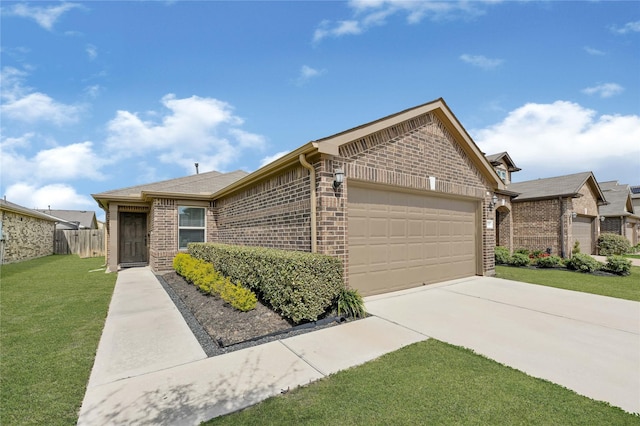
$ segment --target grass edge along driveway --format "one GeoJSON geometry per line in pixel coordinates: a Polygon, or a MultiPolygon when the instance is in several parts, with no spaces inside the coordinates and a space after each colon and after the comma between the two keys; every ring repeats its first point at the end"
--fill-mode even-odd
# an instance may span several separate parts
{"type": "MultiPolygon", "coordinates": [[[[604,402],[595,401],[548,381],[532,377],[477,354],[470,350],[431,339],[404,348],[358,367],[343,371],[317,382],[263,402],[240,412],[211,420],[205,425],[280,424],[489,424],[577,424],[640,425],[640,416],[627,413],[604,402]]],[[[640,297],[640,267],[633,267],[631,275],[625,277],[597,276],[562,270],[540,270],[497,266],[497,277],[637,301],[640,297]]]]}
{"type": "Polygon", "coordinates": [[[640,267],[632,266],[630,276],[603,276],[571,271],[563,268],[551,269],[522,268],[496,265],[496,277],[516,281],[548,286],[563,289],[577,291],[635,301],[640,301],[640,267]]]}
{"type": "Polygon", "coordinates": [[[54,255],[19,263],[2,265],[0,269],[0,344],[2,356],[0,367],[0,425],[67,425],[76,423],[104,324],[117,275],[103,273],[104,257],[82,259],[73,255],[66,256],[54,255]]]}
{"type": "Polygon", "coordinates": [[[360,366],[339,372],[312,384],[266,400],[242,411],[207,421],[203,425],[334,425],[442,424],[579,424],[640,425],[640,417],[623,411],[604,402],[595,401],[553,383],[532,377],[463,348],[431,339],[403,348],[360,366]]]}

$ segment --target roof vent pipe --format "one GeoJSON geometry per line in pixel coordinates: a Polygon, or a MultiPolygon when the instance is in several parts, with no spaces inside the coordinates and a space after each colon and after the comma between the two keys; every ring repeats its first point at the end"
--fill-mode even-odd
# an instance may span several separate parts
{"type": "Polygon", "coordinates": [[[196,174],[199,174],[199,163],[197,162],[193,163],[195,164],[196,174]]]}

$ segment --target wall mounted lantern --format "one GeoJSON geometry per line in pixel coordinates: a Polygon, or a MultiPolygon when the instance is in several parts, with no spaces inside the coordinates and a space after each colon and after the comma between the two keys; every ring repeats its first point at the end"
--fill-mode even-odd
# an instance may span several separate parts
{"type": "Polygon", "coordinates": [[[492,198],[490,204],[489,202],[490,209],[493,209],[496,205],[498,201],[498,199],[497,195],[494,194],[492,198]]]}
{"type": "Polygon", "coordinates": [[[333,188],[336,189],[340,187],[344,180],[344,171],[341,169],[336,169],[334,173],[334,175],[333,188]]]}
{"type": "Polygon", "coordinates": [[[604,222],[605,221],[605,217],[604,216],[600,216],[599,218],[601,222],[604,222]]]}
{"type": "Polygon", "coordinates": [[[571,216],[573,220],[574,219],[577,218],[577,214],[576,212],[572,212],[571,216]]]}

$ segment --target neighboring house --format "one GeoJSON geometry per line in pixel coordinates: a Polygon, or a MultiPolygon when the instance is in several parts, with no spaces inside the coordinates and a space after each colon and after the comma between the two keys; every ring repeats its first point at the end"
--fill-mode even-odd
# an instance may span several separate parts
{"type": "Polygon", "coordinates": [[[551,253],[565,257],[570,256],[577,240],[582,253],[594,254],[597,236],[600,232],[599,208],[607,203],[605,197],[591,171],[575,174],[510,184],[506,189],[519,194],[512,199],[512,244],[509,249],[526,248],[532,250],[543,250],[551,249],[551,253]]]}
{"type": "Polygon", "coordinates": [[[96,217],[95,211],[66,210],[46,209],[40,209],[36,210],[49,215],[58,219],[58,224],[56,225],[56,229],[65,230],[90,229],[98,229],[98,223],[96,217]]]}
{"type": "Polygon", "coordinates": [[[252,173],[235,172],[226,174],[213,172],[92,195],[106,212],[108,243],[107,265],[111,271],[127,265],[148,264],[156,271],[170,270],[174,255],[192,241],[206,241],[323,253],[340,258],[343,262],[345,283],[366,295],[375,294],[474,275],[493,275],[495,234],[491,201],[495,191],[505,191],[505,185],[443,100],[439,99],[322,139],[310,142],[252,173]]]}
{"type": "Polygon", "coordinates": [[[54,235],[56,219],[43,213],[0,199],[0,263],[12,263],[54,254],[54,235]]]}
{"type": "Polygon", "coordinates": [[[624,236],[628,239],[631,245],[636,245],[639,241],[638,237],[640,230],[640,208],[636,210],[632,202],[632,194],[629,185],[625,184],[620,184],[616,181],[600,182],[600,186],[609,204],[600,207],[600,215],[604,220],[601,225],[600,233],[612,233],[624,236]]]}
{"type": "Polygon", "coordinates": [[[634,212],[639,213],[640,211],[640,185],[636,185],[634,186],[630,186],[630,187],[632,202],[634,208],[634,212]]]}

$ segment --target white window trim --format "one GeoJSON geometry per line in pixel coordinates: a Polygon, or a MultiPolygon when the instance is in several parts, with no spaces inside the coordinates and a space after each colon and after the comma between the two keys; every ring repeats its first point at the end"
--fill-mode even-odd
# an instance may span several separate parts
{"type": "Polygon", "coordinates": [[[178,212],[177,223],[177,243],[179,251],[186,251],[188,247],[180,247],[180,230],[203,230],[203,242],[207,242],[207,208],[202,206],[182,205],[178,205],[177,214],[178,212]],[[191,226],[180,226],[180,208],[196,208],[204,210],[204,216],[203,214],[204,224],[202,227],[198,226],[197,227],[191,226]]]}

